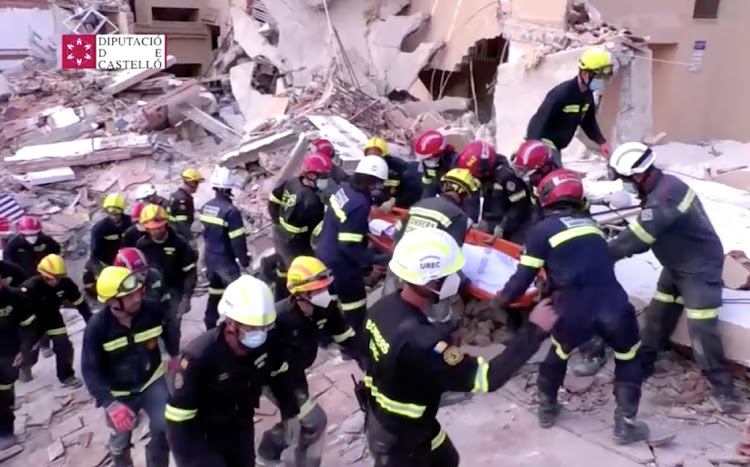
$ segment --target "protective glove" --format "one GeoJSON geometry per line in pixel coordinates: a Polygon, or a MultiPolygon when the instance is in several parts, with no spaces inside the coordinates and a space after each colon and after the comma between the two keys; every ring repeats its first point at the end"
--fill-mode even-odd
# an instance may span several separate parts
{"type": "Polygon", "coordinates": [[[189,296],[185,296],[187,297],[183,297],[178,306],[177,310],[177,314],[178,318],[182,317],[183,316],[190,311],[191,307],[191,301],[189,296]]]}
{"type": "Polygon", "coordinates": [[[490,228],[488,223],[484,220],[474,224],[475,229],[483,232],[488,233],[490,232],[490,228]]]}
{"type": "Polygon", "coordinates": [[[503,238],[504,231],[502,227],[498,225],[498,226],[495,227],[493,231],[493,237],[496,238],[503,238]]]}
{"type": "Polygon", "coordinates": [[[380,205],[379,209],[386,214],[391,212],[391,211],[395,205],[396,201],[395,197],[391,197],[386,201],[382,204],[380,205]]]}
{"type": "Polygon", "coordinates": [[[120,402],[114,401],[105,410],[113,426],[116,431],[129,431],[133,430],[135,422],[135,413],[129,408],[120,402]]]}
{"type": "Polygon", "coordinates": [[[300,438],[301,426],[299,419],[296,417],[283,421],[285,441],[288,446],[292,446],[297,444],[300,438]]]}

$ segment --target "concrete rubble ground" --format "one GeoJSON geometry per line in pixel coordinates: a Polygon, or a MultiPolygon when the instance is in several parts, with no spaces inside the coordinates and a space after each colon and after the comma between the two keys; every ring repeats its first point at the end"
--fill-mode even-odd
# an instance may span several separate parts
{"type": "MultiPolygon", "coordinates": [[[[452,42],[428,41],[405,53],[402,42],[430,24],[429,12],[403,14],[410,0],[286,1],[265,3],[274,24],[263,23],[242,8],[232,7],[230,40],[224,41],[205,78],[178,78],[167,73],[71,71],[52,69],[40,60],[27,59],[22,68],[0,74],[0,129],[1,183],[26,213],[42,217],[45,230],[63,243],[72,278],[78,280],[88,252],[88,228],[103,215],[98,207],[104,194],[114,191],[128,193],[139,183],[153,183],[163,196],[175,190],[181,170],[191,166],[208,175],[216,163],[246,171],[248,183],[236,199],[245,217],[255,258],[270,248],[266,197],[276,180],[294,172],[311,138],[321,136],[332,139],[348,169],[360,157],[362,144],[373,134],[387,138],[392,154],[410,158],[412,140],[425,130],[439,129],[459,148],[475,138],[495,142],[500,152],[508,155],[524,135],[526,122],[548,89],[571,76],[582,47],[606,42],[617,58],[622,91],[614,141],[652,139],[650,85],[638,56],[649,56],[643,39],[603,22],[584,2],[573,2],[566,31],[529,25],[507,15],[507,1],[497,8],[503,36],[517,42],[521,55],[499,66],[494,85],[494,121],[481,124],[464,97],[433,98],[417,76],[429,63],[469,52],[452,42]]],[[[750,459],[734,454],[746,415],[723,416],[708,401],[710,389],[694,363],[673,351],[660,364],[660,372],[645,385],[641,416],[658,435],[676,433],[676,441],[663,445],[615,446],[611,440],[613,362],[594,377],[567,377],[560,396],[565,409],[556,428],[540,430],[534,414],[536,366],[546,347],[500,391],[441,410],[440,418],[467,465],[569,466],[586,465],[684,467],[746,465],[750,459]]],[[[43,359],[34,369],[34,381],[16,384],[16,431],[23,443],[0,453],[0,463],[9,467],[35,465],[95,467],[108,464],[104,415],[84,389],[61,389],[54,375],[54,359],[43,359]]],[[[750,146],[731,141],[706,141],[699,144],[667,143],[656,148],[659,165],[705,185],[699,195],[716,201],[706,206],[725,243],[733,224],[716,218],[728,205],[750,218],[750,170],[746,161],[750,146]]],[[[370,465],[363,435],[363,417],[353,396],[351,377],[359,371],[332,351],[324,350],[309,375],[311,392],[329,414],[324,466],[370,465]]],[[[493,355],[503,347],[506,320],[479,303],[463,305],[463,341],[474,354],[493,355]]],[[[590,189],[604,173],[602,162],[592,157],[582,136],[565,151],[565,165],[586,174],[590,189]]],[[[652,294],[658,268],[647,255],[640,255],[651,270],[638,283],[623,272],[635,259],[618,266],[618,274],[640,310],[652,294]]],[[[206,294],[199,288],[183,324],[183,344],[201,333],[206,294]]],[[[750,326],[726,321],[722,332],[733,332],[727,355],[744,366],[750,361],[743,336],[750,326]]],[[[277,410],[264,399],[256,415],[256,435],[277,421],[277,410]]],[[[64,313],[75,348],[80,349],[84,321],[72,309],[64,313]]],[[[748,270],[740,256],[728,266],[736,288],[748,288],[748,270]]],[[[145,465],[142,448],[149,436],[143,423],[134,436],[136,465],[145,465]]],[[[735,367],[742,398],[750,400],[746,368],[735,367]]],[[[198,208],[212,196],[205,183],[195,196],[198,208]]],[[[729,240],[730,249],[750,251],[750,245],[729,240]]]]}

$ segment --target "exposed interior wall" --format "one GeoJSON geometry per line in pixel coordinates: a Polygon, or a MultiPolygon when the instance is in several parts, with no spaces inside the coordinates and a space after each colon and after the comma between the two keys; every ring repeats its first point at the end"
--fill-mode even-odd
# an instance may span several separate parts
{"type": "Polygon", "coordinates": [[[7,69],[19,66],[29,53],[30,28],[35,31],[43,37],[50,37],[56,34],[56,21],[53,11],[48,8],[0,8],[0,55],[0,69],[7,69]]]}
{"type": "Polygon", "coordinates": [[[736,58],[737,51],[750,41],[750,28],[746,27],[750,19],[750,2],[743,0],[721,0],[717,19],[692,19],[695,0],[589,0],[601,13],[604,20],[633,30],[636,34],[650,36],[656,59],[679,63],[662,62],[654,68],[654,132],[666,131],[668,139],[690,141],[706,138],[748,140],[747,128],[750,124],[750,94],[742,91],[750,74],[750,61],[736,58]],[[706,41],[706,46],[698,71],[690,71],[688,64],[693,63],[695,41],[706,41]],[[670,43],[675,45],[673,49],[663,47],[670,43]]]}
{"type": "Polygon", "coordinates": [[[563,28],[565,25],[565,21],[569,0],[517,0],[512,2],[511,15],[514,19],[525,22],[547,26],[563,28]]]}

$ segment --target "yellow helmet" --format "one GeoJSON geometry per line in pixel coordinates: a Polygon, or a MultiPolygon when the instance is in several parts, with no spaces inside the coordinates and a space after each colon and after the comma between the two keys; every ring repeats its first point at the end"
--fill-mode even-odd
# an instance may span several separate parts
{"type": "Polygon", "coordinates": [[[582,70],[593,71],[602,74],[612,74],[613,69],[612,58],[611,54],[607,50],[602,47],[593,47],[586,50],[582,55],[579,62],[579,68],[582,70]]]}
{"type": "Polygon", "coordinates": [[[148,229],[155,229],[166,225],[168,218],[168,214],[164,208],[155,204],[149,204],[142,209],[138,221],[142,226],[148,229]]]}
{"type": "Polygon", "coordinates": [[[441,178],[441,182],[445,184],[446,183],[458,189],[459,192],[470,194],[478,190],[480,185],[479,181],[474,177],[468,169],[458,168],[454,168],[449,171],[441,178]]]}
{"type": "Polygon", "coordinates": [[[40,261],[37,267],[38,272],[45,276],[52,277],[57,277],[67,275],[67,270],[66,265],[62,257],[56,254],[49,254],[40,261]]]}
{"type": "Polygon", "coordinates": [[[119,211],[124,211],[126,206],[125,198],[122,194],[108,194],[104,200],[102,205],[103,209],[108,211],[112,210],[119,211]]]}
{"type": "Polygon", "coordinates": [[[385,156],[389,153],[388,146],[387,142],[383,139],[378,137],[372,137],[366,144],[363,149],[363,152],[367,152],[368,149],[377,149],[381,152],[381,156],[385,156]]]}
{"type": "Polygon", "coordinates": [[[326,268],[325,264],[317,258],[310,256],[299,256],[293,260],[288,270],[287,277],[287,287],[290,293],[295,294],[319,290],[327,288],[332,283],[333,278],[330,270],[326,268]]]}
{"type": "Polygon", "coordinates": [[[219,313],[236,322],[249,326],[265,327],[273,324],[276,319],[276,314],[274,298],[270,288],[261,280],[249,275],[242,275],[226,287],[218,306],[219,313]]]}
{"type": "Polygon", "coordinates": [[[191,168],[187,168],[181,173],[181,177],[184,181],[189,182],[201,182],[205,180],[201,173],[196,170],[191,168]]]}
{"type": "Polygon", "coordinates": [[[114,266],[108,266],[103,269],[96,282],[96,287],[97,297],[100,302],[105,303],[110,299],[122,297],[135,292],[142,287],[142,282],[138,275],[124,267],[114,266]]]}

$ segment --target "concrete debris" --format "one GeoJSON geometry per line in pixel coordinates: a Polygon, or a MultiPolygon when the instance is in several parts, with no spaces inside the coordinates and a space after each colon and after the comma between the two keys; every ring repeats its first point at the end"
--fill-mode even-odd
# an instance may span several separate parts
{"type": "Polygon", "coordinates": [[[220,164],[227,167],[239,167],[251,162],[257,162],[260,152],[270,152],[282,147],[290,144],[297,137],[292,130],[288,130],[269,137],[261,138],[248,142],[237,148],[222,155],[220,164]]]}
{"type": "Polygon", "coordinates": [[[241,139],[241,135],[236,132],[231,128],[225,125],[193,105],[185,105],[180,108],[180,112],[189,119],[223,140],[234,144],[239,143],[241,139]]]}
{"type": "Polygon", "coordinates": [[[83,426],[82,422],[80,417],[76,416],[72,416],[61,423],[50,427],[50,434],[53,439],[60,439],[82,428],[83,426]]]}
{"type": "Polygon", "coordinates": [[[55,183],[75,180],[75,174],[70,167],[61,167],[52,169],[32,172],[28,172],[19,176],[13,175],[18,180],[33,186],[38,186],[55,183]]]}
{"type": "MultiPolygon", "coordinates": [[[[158,73],[160,69],[146,69],[142,70],[124,70],[117,73],[112,79],[111,83],[104,87],[103,91],[108,94],[115,95],[122,92],[146,79],[151,77],[158,73]]],[[[177,63],[176,57],[169,55],[166,59],[166,67],[169,67],[177,63]]]]}
{"type": "Polygon", "coordinates": [[[750,289],[750,260],[743,251],[733,250],[726,254],[723,268],[722,279],[725,287],[737,290],[746,290],[750,289]]]}
{"type": "Polygon", "coordinates": [[[65,452],[65,448],[63,444],[61,439],[58,439],[48,446],[47,450],[49,462],[52,462],[59,458],[63,456],[65,452]]]}
{"type": "Polygon", "coordinates": [[[0,451],[0,462],[3,462],[19,454],[24,450],[23,446],[17,444],[9,448],[0,451]]]}

